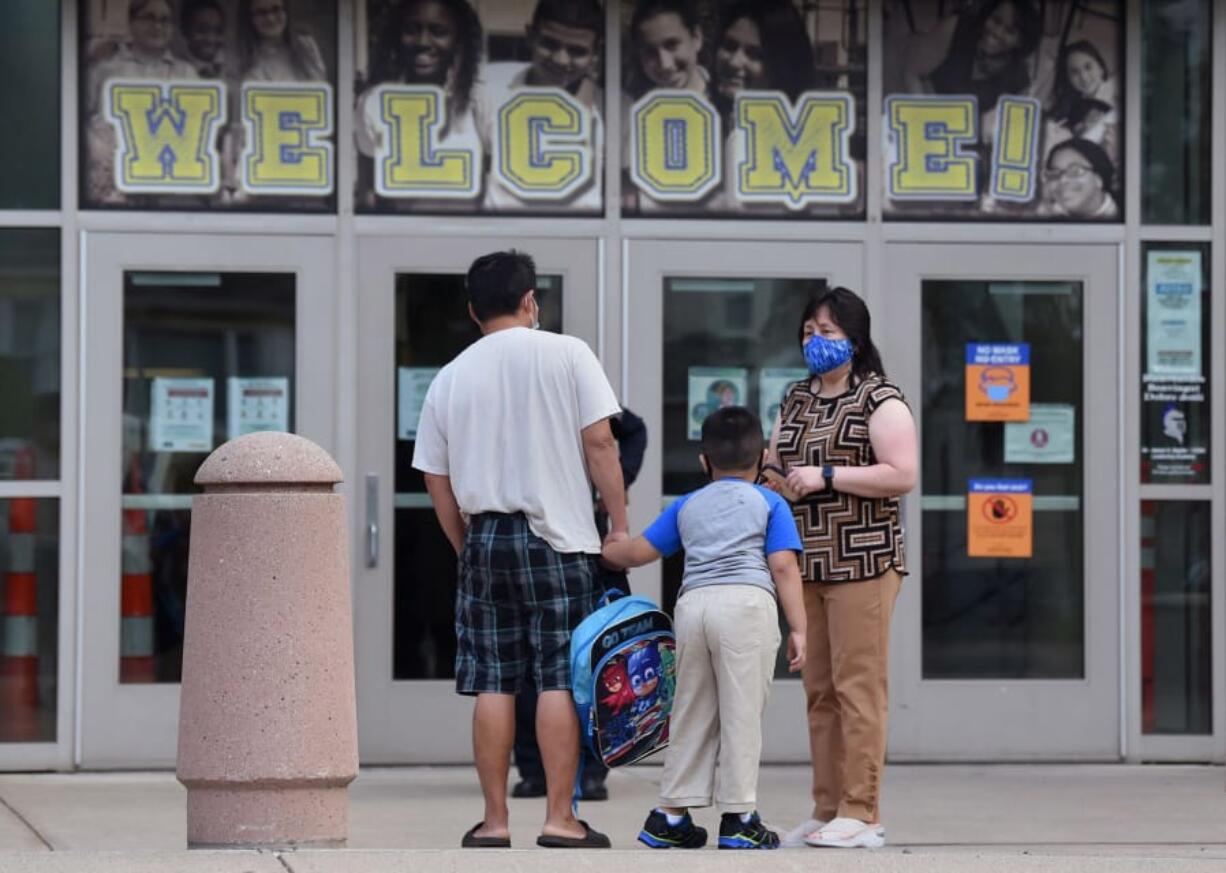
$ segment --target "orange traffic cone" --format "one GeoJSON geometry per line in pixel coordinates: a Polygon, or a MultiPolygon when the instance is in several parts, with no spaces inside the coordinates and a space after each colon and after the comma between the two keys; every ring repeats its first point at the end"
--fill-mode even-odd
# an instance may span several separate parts
{"type": "Polygon", "coordinates": [[[36,498],[14,498],[9,501],[9,560],[4,576],[3,603],[3,648],[0,652],[0,742],[26,742],[39,740],[39,730],[37,575],[35,571],[36,498]]]}
{"type": "MultiPolygon", "coordinates": [[[[157,682],[154,646],[152,564],[146,511],[141,509],[124,509],[122,513],[122,546],[120,683],[148,683],[157,682]]],[[[129,493],[141,493],[136,459],[133,460],[129,493]]]]}

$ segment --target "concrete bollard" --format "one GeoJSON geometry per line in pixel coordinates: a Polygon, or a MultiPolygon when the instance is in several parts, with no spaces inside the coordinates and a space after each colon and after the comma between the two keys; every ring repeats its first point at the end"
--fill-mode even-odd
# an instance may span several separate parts
{"type": "Polygon", "coordinates": [[[347,786],[358,773],[353,637],[344,502],[333,486],[342,480],[340,468],[324,450],[303,437],[281,432],[259,432],[228,441],[205,460],[194,479],[205,491],[193,499],[177,774],[187,791],[187,836],[189,848],[341,847],[347,841],[347,786]]]}

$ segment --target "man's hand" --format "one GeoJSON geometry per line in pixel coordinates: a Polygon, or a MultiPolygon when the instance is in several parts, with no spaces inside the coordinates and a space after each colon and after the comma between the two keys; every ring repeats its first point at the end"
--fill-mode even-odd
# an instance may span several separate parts
{"type": "Polygon", "coordinates": [[[791,631],[788,637],[787,651],[789,663],[789,672],[795,673],[801,670],[806,660],[807,654],[806,650],[807,646],[806,638],[807,634],[802,631],[791,631]]]}

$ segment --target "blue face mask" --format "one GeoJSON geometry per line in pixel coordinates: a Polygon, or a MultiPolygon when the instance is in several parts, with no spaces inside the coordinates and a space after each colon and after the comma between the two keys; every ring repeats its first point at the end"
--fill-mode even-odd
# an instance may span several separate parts
{"type": "Polygon", "coordinates": [[[820,376],[836,370],[852,359],[853,353],[852,343],[846,339],[832,340],[815,333],[804,345],[804,356],[809,370],[812,374],[820,376]]]}

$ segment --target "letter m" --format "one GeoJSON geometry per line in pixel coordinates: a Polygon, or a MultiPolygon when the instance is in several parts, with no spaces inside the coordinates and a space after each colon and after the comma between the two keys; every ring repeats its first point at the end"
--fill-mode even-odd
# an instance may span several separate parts
{"type": "Polygon", "coordinates": [[[160,82],[109,80],[104,87],[104,115],[115,129],[118,142],[114,158],[115,186],[124,193],[162,193],[195,194],[215,193],[219,189],[221,178],[217,134],[226,116],[225,87],[222,83],[205,83],[186,81],[160,82]]]}

